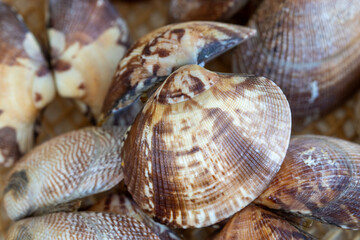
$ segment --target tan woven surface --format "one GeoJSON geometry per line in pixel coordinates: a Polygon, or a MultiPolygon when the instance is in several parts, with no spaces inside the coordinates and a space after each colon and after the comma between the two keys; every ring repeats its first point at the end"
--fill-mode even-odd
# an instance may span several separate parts
{"type": "MultiPolygon", "coordinates": [[[[167,14],[169,1],[165,0],[157,0],[126,2],[116,0],[112,1],[120,13],[128,23],[131,35],[131,39],[134,41],[148,32],[166,24],[168,19],[167,14]]],[[[89,123],[85,117],[80,114],[73,102],[74,101],[57,98],[43,113],[41,120],[42,124],[40,129],[40,133],[36,142],[38,144],[61,133],[89,125],[89,123]]],[[[360,142],[359,136],[356,132],[355,117],[354,106],[355,108],[355,98],[360,99],[360,94],[353,98],[332,113],[315,122],[302,131],[295,134],[302,134],[307,133],[334,136],[358,142],[360,142]]],[[[43,23],[38,19],[44,16],[43,0],[6,0],[6,2],[11,2],[25,14],[24,20],[31,24],[31,29],[35,30],[38,37],[45,43],[45,39],[42,30],[44,27],[43,23]]],[[[318,223],[315,223],[312,228],[305,229],[321,239],[342,239],[360,239],[360,232],[345,230],[339,228],[318,223]]],[[[230,70],[231,54],[226,54],[221,60],[215,61],[207,65],[210,69],[222,72],[226,72],[230,70]]],[[[0,231],[6,229],[8,225],[9,221],[1,221],[4,217],[4,211],[0,210],[0,231]]],[[[359,116],[360,114],[360,102],[359,104],[359,116]]]]}

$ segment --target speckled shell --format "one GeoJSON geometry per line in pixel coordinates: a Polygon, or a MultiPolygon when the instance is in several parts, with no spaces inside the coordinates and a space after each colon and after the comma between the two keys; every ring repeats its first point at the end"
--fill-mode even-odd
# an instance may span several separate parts
{"type": "Polygon", "coordinates": [[[50,140],[35,148],[21,159],[10,172],[8,182],[4,192],[4,205],[10,218],[16,220],[30,215],[37,211],[42,212],[57,205],[110,189],[121,181],[123,177],[121,166],[119,142],[125,131],[118,128],[107,128],[105,129],[92,127],[76,131],[70,132],[50,140]]]}
{"type": "Polygon", "coordinates": [[[61,239],[84,240],[104,240],[109,239],[113,240],[134,239],[160,240],[147,226],[133,218],[109,213],[79,212],[75,213],[59,213],[51,214],[39,217],[28,218],[17,222],[9,229],[6,239],[9,240],[36,240],[61,239]]]}
{"type": "Polygon", "coordinates": [[[309,135],[295,137],[291,140],[287,155],[281,169],[272,182],[269,187],[255,202],[264,205],[270,208],[278,209],[289,212],[310,216],[329,223],[338,225],[343,228],[360,229],[360,145],[334,138],[309,135]]]}
{"type": "Polygon", "coordinates": [[[39,110],[49,103],[55,96],[55,86],[47,64],[42,54],[39,46],[32,33],[30,33],[22,21],[21,17],[14,12],[5,4],[0,1],[0,90],[0,164],[8,167],[23,154],[29,150],[33,144],[33,126],[39,110]]]}
{"type": "Polygon", "coordinates": [[[50,16],[48,32],[48,36],[50,41],[52,64],[54,71],[56,83],[59,94],[63,97],[75,98],[85,113],[89,111],[96,119],[100,113],[103,102],[118,63],[125,53],[128,43],[128,30],[124,21],[110,3],[106,0],[49,0],[50,16]]]}
{"type": "Polygon", "coordinates": [[[359,92],[356,97],[355,112],[355,124],[357,133],[360,137],[360,92],[359,92]]]}
{"type": "Polygon", "coordinates": [[[285,156],[290,136],[291,120],[289,106],[281,90],[271,81],[260,77],[219,74],[209,71],[197,65],[186,65],[170,75],[167,79],[150,98],[133,124],[125,142],[122,152],[124,167],[124,178],[130,192],[139,206],[160,222],[182,228],[207,226],[218,222],[230,216],[251,202],[263,191],[278,171],[285,156]]]}
{"type": "Polygon", "coordinates": [[[117,112],[134,102],[136,98],[162,81],[176,69],[187,64],[202,64],[237,45],[251,36],[255,35],[255,31],[251,29],[229,24],[210,22],[187,22],[165,26],[150,33],[139,39],[126,54],[119,64],[103,106],[101,119],[102,121],[113,112],[117,112]]]}
{"type": "Polygon", "coordinates": [[[222,20],[230,18],[234,14],[242,7],[246,4],[248,0],[172,0],[170,6],[170,10],[169,10],[171,18],[176,21],[202,20],[222,20]]]}
{"type": "Polygon", "coordinates": [[[284,219],[273,213],[255,205],[252,204],[247,207],[236,214],[230,220],[221,231],[213,240],[246,239],[252,240],[263,239],[280,239],[293,240],[297,239],[308,240],[315,239],[315,238],[306,233],[303,232],[296,228],[284,219]]]}
{"type": "Polygon", "coordinates": [[[234,59],[234,71],[254,74],[267,77],[279,85],[286,95],[291,107],[294,123],[294,127],[299,129],[304,125],[308,124],[319,116],[328,112],[340,104],[356,90],[360,85],[360,0],[319,0],[315,1],[293,0],[264,0],[247,26],[258,29],[258,37],[244,43],[237,49],[234,59]]]}
{"type": "Polygon", "coordinates": [[[178,237],[166,226],[156,222],[146,215],[131,198],[127,197],[124,193],[112,193],[105,197],[98,203],[90,209],[91,211],[106,212],[114,213],[119,214],[123,216],[131,217],[143,223],[151,229],[160,239],[165,240],[179,240],[180,238],[178,237]]]}

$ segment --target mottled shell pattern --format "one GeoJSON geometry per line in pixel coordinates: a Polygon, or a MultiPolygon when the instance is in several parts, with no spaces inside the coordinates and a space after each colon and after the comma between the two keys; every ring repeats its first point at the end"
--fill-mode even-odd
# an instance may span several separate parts
{"type": "Polygon", "coordinates": [[[185,23],[175,24],[162,27],[146,35],[138,40],[127,53],[124,58],[120,61],[108,93],[106,97],[102,111],[101,122],[105,120],[111,113],[118,112],[122,109],[131,104],[144,92],[150,89],[162,81],[175,70],[180,67],[187,64],[198,64],[203,65],[204,63],[226,51],[252,36],[255,35],[255,31],[251,29],[229,24],[209,22],[187,22],[185,23]]]}
{"type": "Polygon", "coordinates": [[[357,95],[356,99],[355,112],[355,124],[356,130],[358,135],[360,136],[360,91],[357,95]]]}
{"type": "Polygon", "coordinates": [[[118,214],[87,212],[79,212],[75,213],[56,213],[43,216],[24,219],[17,222],[9,229],[6,239],[9,240],[29,240],[70,239],[93,240],[136,239],[159,240],[161,239],[155,234],[144,224],[131,217],[126,217],[118,214]]]}
{"type": "Polygon", "coordinates": [[[222,20],[230,18],[234,14],[242,7],[246,4],[248,0],[171,0],[169,13],[171,18],[176,21],[204,20],[222,20]]]}
{"type": "Polygon", "coordinates": [[[251,240],[264,239],[275,239],[298,240],[307,240],[316,239],[308,234],[301,231],[282,218],[275,214],[262,208],[255,205],[251,204],[239,212],[234,215],[221,231],[213,240],[247,239],[251,240]]]}
{"type": "Polygon", "coordinates": [[[124,179],[130,193],[140,207],[161,223],[183,228],[208,226],[229,217],[254,200],[268,185],[279,169],[285,156],[290,137],[291,119],[288,103],[281,90],[270,80],[260,77],[223,74],[218,74],[207,70],[197,65],[187,65],[172,73],[150,98],[133,124],[124,144],[122,155],[124,166],[124,179]]]}
{"type": "Polygon", "coordinates": [[[124,134],[125,130],[118,128],[99,128],[91,127],[64,134],[50,140],[35,148],[22,158],[9,173],[8,183],[4,192],[4,206],[10,218],[16,220],[33,214],[37,212],[46,212],[45,209],[50,209],[67,202],[97,193],[105,191],[113,187],[123,179],[120,156],[120,146],[119,142],[124,134]]]}
{"type": "Polygon", "coordinates": [[[360,229],[360,145],[339,139],[327,137],[308,135],[295,137],[291,140],[287,155],[280,170],[267,189],[255,202],[270,208],[308,216],[324,221],[328,223],[337,225],[343,228],[360,229]]]}
{"type": "Polygon", "coordinates": [[[0,90],[0,164],[9,167],[20,157],[32,147],[34,135],[33,130],[35,120],[40,110],[54,98],[55,94],[55,86],[46,61],[34,36],[27,29],[20,16],[15,13],[8,5],[0,2],[0,90]]]}
{"type": "Polygon", "coordinates": [[[264,76],[274,81],[284,92],[290,104],[295,127],[300,129],[302,125],[307,124],[321,115],[328,112],[341,103],[360,87],[360,0],[319,0],[315,1],[293,0],[264,0],[250,20],[247,26],[257,28],[258,36],[249,40],[237,48],[234,60],[234,71],[242,72],[264,76]]]}
{"type": "Polygon", "coordinates": [[[132,199],[123,193],[111,193],[102,199],[95,205],[89,210],[93,211],[102,212],[107,212],[119,214],[123,216],[131,217],[143,223],[147,226],[157,235],[163,240],[177,240],[181,239],[166,226],[156,222],[144,213],[132,199]]]}
{"type": "Polygon", "coordinates": [[[49,0],[50,16],[48,31],[48,35],[51,49],[51,60],[57,88],[61,97],[75,98],[83,111],[88,112],[95,118],[99,116],[105,96],[107,92],[117,65],[127,49],[128,41],[128,30],[126,24],[111,4],[106,0],[49,0]]]}

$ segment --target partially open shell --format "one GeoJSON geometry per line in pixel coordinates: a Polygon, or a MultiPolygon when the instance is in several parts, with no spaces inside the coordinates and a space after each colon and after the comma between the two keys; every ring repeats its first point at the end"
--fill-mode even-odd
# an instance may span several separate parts
{"type": "Polygon", "coordinates": [[[313,217],[326,222],[337,225],[343,228],[360,229],[360,145],[334,138],[308,135],[309,136],[299,136],[292,139],[285,159],[281,169],[272,182],[269,187],[255,202],[272,208],[313,217]]]}
{"type": "Polygon", "coordinates": [[[251,202],[263,191],[279,169],[285,155],[290,135],[291,122],[289,105],[280,89],[269,80],[259,77],[218,74],[209,71],[197,65],[187,65],[173,73],[150,98],[133,124],[123,147],[122,154],[124,165],[124,177],[129,191],[139,206],[162,223],[184,228],[193,227],[202,227],[216,223],[230,216],[251,202]]]}
{"type": "Polygon", "coordinates": [[[255,205],[251,204],[232,217],[231,219],[214,239],[214,240],[245,239],[253,240],[262,239],[280,239],[293,240],[297,239],[308,240],[315,239],[315,238],[301,231],[282,218],[277,215],[255,205]]]}
{"type": "Polygon", "coordinates": [[[123,193],[112,193],[105,197],[98,203],[91,208],[90,211],[107,212],[119,214],[123,216],[131,217],[143,223],[151,229],[155,234],[159,236],[160,239],[165,240],[171,240],[180,239],[166,226],[156,222],[144,213],[132,199],[128,197],[123,193]]]}
{"type": "Polygon", "coordinates": [[[201,20],[223,20],[229,18],[239,10],[243,6],[247,3],[248,0],[172,0],[170,6],[170,15],[173,20],[178,21],[201,20]]]}
{"type": "Polygon", "coordinates": [[[59,94],[63,97],[73,98],[77,99],[85,112],[88,111],[97,118],[100,113],[101,108],[117,65],[119,61],[123,56],[127,48],[128,43],[128,32],[127,27],[124,21],[110,3],[106,0],[50,0],[50,17],[48,33],[51,50],[52,65],[54,70],[56,83],[59,94]]]}
{"type": "Polygon", "coordinates": [[[160,240],[147,226],[133,218],[116,214],[106,213],[82,212],[75,213],[59,213],[51,214],[39,217],[28,218],[17,222],[9,229],[6,239],[9,240],[15,240],[19,239],[24,240],[68,239],[72,239],[76,240],[89,239],[93,240],[102,239],[139,239],[160,240]]]}
{"type": "Polygon", "coordinates": [[[333,109],[340,104],[360,87],[360,0],[320,0],[314,1],[292,0],[264,0],[247,26],[258,29],[258,37],[246,42],[237,49],[235,57],[234,70],[236,71],[264,76],[274,81],[284,92],[290,104],[295,127],[299,128],[333,109]]]}
{"type": "Polygon", "coordinates": [[[15,166],[10,173],[7,185],[4,192],[4,204],[9,217],[14,220],[22,218],[30,215],[37,211],[42,211],[63,203],[107,190],[119,183],[123,178],[121,167],[119,142],[125,130],[114,128],[87,128],[81,130],[70,132],[55,138],[35,148],[21,159],[15,166]]]}
{"type": "Polygon", "coordinates": [[[0,90],[0,164],[11,167],[12,163],[33,146],[33,126],[39,110],[49,103],[55,96],[55,86],[47,64],[41,52],[40,48],[33,35],[28,30],[17,13],[13,12],[10,7],[0,1],[0,90]]]}
{"type": "Polygon", "coordinates": [[[146,35],[138,40],[127,53],[125,57],[121,60],[104,103],[101,120],[108,116],[113,112],[119,111],[132,103],[144,92],[150,89],[163,80],[176,69],[187,64],[202,64],[235,46],[256,33],[251,29],[229,24],[210,22],[187,22],[165,26],[154,31],[146,35]]]}

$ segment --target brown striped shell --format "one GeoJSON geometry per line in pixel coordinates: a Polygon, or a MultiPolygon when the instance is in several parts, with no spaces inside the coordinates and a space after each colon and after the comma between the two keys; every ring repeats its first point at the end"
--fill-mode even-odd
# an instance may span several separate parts
{"type": "Polygon", "coordinates": [[[99,128],[91,127],[80,130],[67,133],[52,139],[35,148],[21,159],[10,172],[7,185],[4,191],[4,205],[10,218],[16,220],[33,214],[36,212],[43,212],[60,204],[64,203],[90,195],[108,190],[120,182],[123,178],[121,166],[119,142],[125,130],[117,128],[99,128]]]}
{"type": "Polygon", "coordinates": [[[118,112],[122,109],[131,104],[144,92],[150,89],[163,80],[175,70],[180,67],[187,64],[199,64],[201,65],[242,42],[256,33],[251,29],[229,24],[210,22],[188,22],[186,23],[175,24],[162,27],[146,35],[138,40],[127,53],[120,62],[105,100],[102,111],[101,122],[112,113],[118,112]]]}
{"type": "Polygon", "coordinates": [[[128,43],[128,30],[126,24],[108,0],[49,0],[50,16],[48,34],[51,50],[51,59],[58,91],[61,96],[77,99],[79,104],[85,112],[90,112],[96,119],[100,113],[103,102],[118,63],[125,53],[128,43]]]}
{"type": "Polygon", "coordinates": [[[90,209],[92,211],[103,212],[107,212],[119,214],[123,216],[131,217],[143,223],[151,229],[160,239],[165,240],[179,240],[180,238],[167,227],[166,226],[156,222],[144,213],[132,199],[128,197],[123,193],[113,193],[106,196],[90,209]]]}
{"type": "Polygon", "coordinates": [[[221,231],[213,240],[245,239],[253,240],[262,239],[277,239],[296,240],[294,239],[303,240],[310,240],[315,238],[306,233],[303,232],[292,225],[284,219],[273,213],[255,205],[251,204],[239,212],[234,215],[221,231]]]}
{"type": "Polygon", "coordinates": [[[234,59],[234,71],[249,73],[267,77],[279,85],[286,95],[291,107],[294,123],[294,127],[299,128],[323,114],[328,112],[340,104],[360,87],[360,0],[319,0],[315,1],[293,0],[264,0],[251,19],[248,26],[256,28],[259,36],[244,43],[237,49],[234,59]]]}
{"type": "Polygon", "coordinates": [[[343,228],[360,229],[360,145],[334,138],[310,135],[294,137],[290,142],[288,151],[281,169],[268,188],[255,202],[270,208],[286,211],[313,217],[331,224],[335,224],[343,228]]]}
{"type": "Polygon", "coordinates": [[[43,216],[24,219],[17,222],[9,229],[6,239],[9,240],[35,240],[62,239],[85,240],[101,240],[110,239],[114,240],[127,239],[137,239],[160,240],[146,225],[133,218],[116,214],[106,213],[84,212],[79,212],[75,213],[56,213],[43,216]]]}
{"type": "Polygon", "coordinates": [[[46,61],[34,36],[29,31],[24,24],[20,16],[16,13],[6,4],[0,2],[0,90],[0,164],[8,167],[23,154],[29,150],[33,144],[33,126],[39,111],[53,99],[55,95],[55,86],[46,61]]]}
{"type": "Polygon", "coordinates": [[[285,97],[279,88],[269,80],[261,77],[219,74],[207,70],[197,65],[188,65],[174,71],[151,97],[135,120],[125,142],[122,152],[124,167],[124,178],[130,192],[139,206],[157,220],[163,223],[182,228],[207,226],[218,222],[230,216],[251,202],[263,191],[279,169],[285,155],[289,140],[291,125],[290,109],[285,97]]]}
{"type": "Polygon", "coordinates": [[[170,8],[169,12],[172,19],[176,21],[202,20],[222,20],[230,18],[234,14],[242,7],[246,4],[248,0],[171,0],[170,8]]]}

